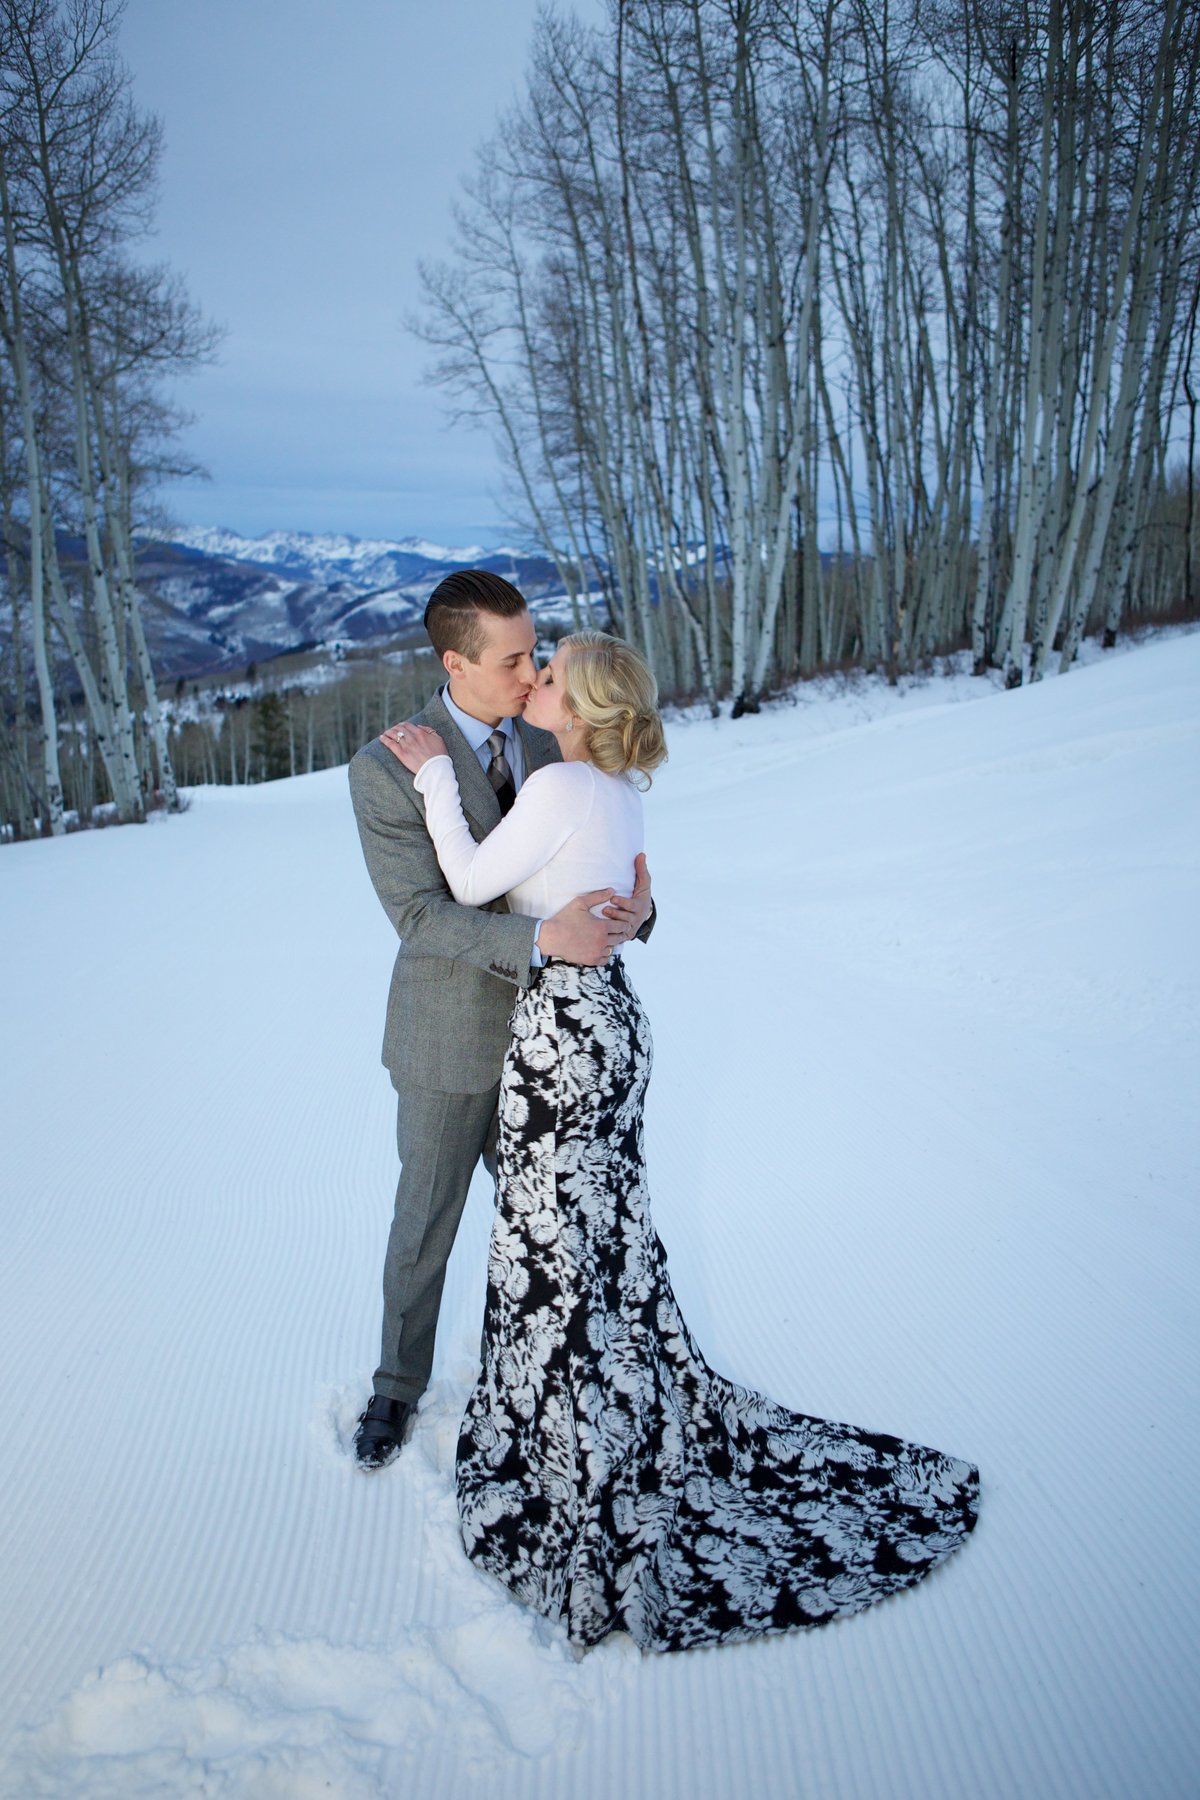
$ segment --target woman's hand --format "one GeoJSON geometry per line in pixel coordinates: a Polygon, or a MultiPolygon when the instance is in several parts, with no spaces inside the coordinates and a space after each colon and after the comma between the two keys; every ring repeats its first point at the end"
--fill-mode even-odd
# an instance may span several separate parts
{"type": "Polygon", "coordinates": [[[444,741],[433,729],[407,721],[382,732],[380,740],[387,748],[414,775],[425,762],[436,756],[448,754],[444,741]]]}
{"type": "Polygon", "coordinates": [[[632,941],[644,924],[652,909],[651,881],[644,853],[639,853],[635,860],[635,884],[630,897],[614,896],[611,902],[602,909],[606,917],[619,923],[622,929],[615,941],[622,942],[632,941]]]}

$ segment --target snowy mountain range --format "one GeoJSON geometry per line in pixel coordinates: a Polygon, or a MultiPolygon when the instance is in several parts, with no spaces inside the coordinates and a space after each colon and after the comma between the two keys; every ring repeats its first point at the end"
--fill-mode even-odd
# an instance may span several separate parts
{"type": "Polygon", "coordinates": [[[454,568],[485,566],[519,586],[535,614],[552,615],[564,602],[563,587],[551,559],[515,548],[445,547],[416,537],[395,541],[279,531],[251,539],[222,528],[188,527],[166,539],[142,541],[137,554],[138,582],[144,596],[146,627],[156,668],[163,679],[227,671],[293,651],[338,645],[392,645],[407,638],[424,643],[421,620],[431,589],[454,568]]]}

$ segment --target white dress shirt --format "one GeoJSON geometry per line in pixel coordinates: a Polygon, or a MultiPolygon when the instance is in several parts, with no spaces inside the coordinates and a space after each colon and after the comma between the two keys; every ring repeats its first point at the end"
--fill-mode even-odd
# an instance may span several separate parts
{"type": "Polygon", "coordinates": [[[513,779],[514,788],[519,791],[524,777],[524,759],[521,741],[512,718],[501,719],[496,727],[492,727],[464,712],[454,703],[448,684],[442,691],[441,696],[450,715],[477,756],[483,770],[487,774],[493,755],[487,740],[494,728],[502,731],[506,737],[505,753],[513,779]]]}

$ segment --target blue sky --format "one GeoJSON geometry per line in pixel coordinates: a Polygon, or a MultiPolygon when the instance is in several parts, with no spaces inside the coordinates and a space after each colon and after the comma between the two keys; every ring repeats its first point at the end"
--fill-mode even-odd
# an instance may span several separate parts
{"type": "MultiPolygon", "coordinates": [[[[210,484],[176,484],[161,496],[180,523],[217,524],[253,534],[277,527],[469,543],[506,535],[500,471],[486,431],[446,426],[442,401],[421,379],[427,352],[401,325],[418,301],[416,262],[447,251],[453,198],[476,145],[520,89],[536,0],[220,0],[129,0],[120,39],[139,105],[161,115],[166,141],[153,253],[184,273],[193,299],[228,331],[217,364],[186,382],[181,398],[198,415],[186,445],[211,471],[210,484]]],[[[597,17],[601,0],[584,0],[577,10],[597,17]]]]}

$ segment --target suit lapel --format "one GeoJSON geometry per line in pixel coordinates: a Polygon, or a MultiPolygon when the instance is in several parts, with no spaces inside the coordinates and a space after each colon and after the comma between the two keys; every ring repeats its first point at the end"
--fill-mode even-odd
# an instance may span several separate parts
{"type": "Polygon", "coordinates": [[[443,738],[455,769],[463,810],[477,842],[481,840],[500,822],[501,814],[498,799],[484,772],[477,756],[443,702],[439,693],[435,694],[418,718],[418,722],[432,727],[443,738]]]}
{"type": "MultiPolygon", "coordinates": [[[[432,727],[442,736],[456,772],[463,810],[478,842],[494,828],[502,816],[497,798],[477,756],[444,703],[439,692],[434,695],[417,718],[417,722],[432,727]]],[[[526,777],[537,769],[562,759],[553,734],[528,726],[518,717],[514,723],[520,737],[526,777]]]]}

